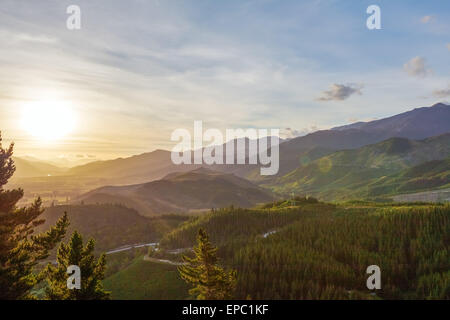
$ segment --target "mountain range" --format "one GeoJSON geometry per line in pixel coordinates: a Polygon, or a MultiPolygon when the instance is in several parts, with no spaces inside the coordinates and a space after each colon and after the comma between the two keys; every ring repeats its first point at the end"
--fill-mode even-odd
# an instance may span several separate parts
{"type": "MultiPolygon", "coordinates": [[[[440,161],[449,158],[450,106],[439,102],[431,107],[418,108],[387,118],[366,122],[359,122],[326,130],[322,130],[281,142],[279,146],[280,162],[278,175],[261,177],[259,165],[173,165],[169,151],[159,150],[126,158],[93,162],[65,170],[45,163],[16,158],[17,177],[31,177],[55,175],[64,182],[66,187],[74,182],[87,181],[99,181],[90,185],[91,189],[107,185],[88,193],[79,188],[78,194],[84,193],[79,199],[95,203],[120,202],[147,214],[185,210],[199,210],[228,205],[249,206],[271,198],[270,190],[282,196],[293,192],[312,194],[328,199],[343,199],[355,197],[370,197],[390,195],[408,189],[404,187],[393,187],[405,170],[436,160],[440,161]],[[206,184],[204,188],[197,187],[199,180],[206,184]],[[242,188],[251,190],[252,197],[246,199],[249,195],[242,188]],[[252,182],[244,187],[244,179],[252,182]],[[211,170],[196,171],[203,167],[211,170]],[[221,200],[216,194],[222,194],[221,200]]],[[[438,184],[432,187],[444,186],[449,177],[443,171],[438,184]]],[[[55,190],[54,178],[51,186],[42,190],[55,190]]],[[[402,184],[412,185],[402,178],[402,184]]],[[[419,186],[409,191],[424,189],[419,186]]],[[[76,196],[77,190],[70,190],[76,196]]],[[[24,184],[25,191],[30,188],[24,184]]]]}
{"type": "MultiPolygon", "coordinates": [[[[344,127],[339,127],[328,130],[322,130],[282,142],[279,146],[280,160],[280,169],[277,177],[282,176],[295,169],[300,165],[304,164],[336,151],[346,149],[353,149],[385,140],[394,137],[401,137],[411,139],[422,139],[450,132],[450,106],[442,103],[438,103],[430,107],[419,108],[387,118],[364,123],[360,122],[344,127]]],[[[133,181],[141,179],[148,181],[158,179],[171,172],[191,170],[197,168],[192,165],[173,165],[170,159],[170,152],[163,150],[156,151],[128,158],[96,162],[73,168],[66,173],[70,175],[90,175],[115,177],[114,179],[133,181]]],[[[252,180],[263,180],[259,173],[259,165],[212,165],[211,169],[234,174],[252,180]]],[[[266,180],[274,177],[267,176],[266,180]]]]}
{"type": "Polygon", "coordinates": [[[30,159],[18,157],[13,157],[14,162],[16,167],[16,172],[13,178],[18,178],[39,177],[53,175],[60,175],[64,173],[66,169],[50,164],[46,162],[35,159],[30,159]]]}
{"type": "Polygon", "coordinates": [[[392,137],[403,137],[416,140],[438,135],[449,131],[449,126],[450,110],[449,105],[442,103],[438,103],[430,107],[422,107],[390,117],[378,120],[367,122],[359,122],[331,129],[341,131],[351,129],[362,130],[360,131],[377,133],[383,140],[392,137]]]}

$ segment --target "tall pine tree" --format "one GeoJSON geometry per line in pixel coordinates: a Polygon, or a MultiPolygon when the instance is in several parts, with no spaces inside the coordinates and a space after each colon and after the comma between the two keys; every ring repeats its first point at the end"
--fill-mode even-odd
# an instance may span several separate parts
{"type": "Polygon", "coordinates": [[[195,258],[190,258],[184,255],[182,260],[186,263],[178,268],[181,278],[195,286],[188,292],[199,300],[216,300],[229,299],[233,297],[233,293],[236,285],[236,273],[234,270],[226,271],[218,265],[217,248],[210,243],[208,235],[204,229],[199,229],[197,239],[197,245],[194,249],[195,258]]]}
{"type": "Polygon", "coordinates": [[[45,272],[47,276],[46,298],[52,300],[104,300],[109,299],[109,293],[104,290],[102,284],[106,267],[106,257],[103,253],[96,262],[93,251],[95,244],[93,239],[90,239],[84,248],[82,237],[76,230],[67,244],[61,243],[57,253],[57,265],[48,265],[45,272]],[[69,289],[67,286],[67,278],[68,280],[67,268],[72,265],[80,267],[81,285],[81,289],[69,289]]]}
{"type": "Polygon", "coordinates": [[[42,279],[41,275],[32,272],[38,261],[48,257],[50,251],[64,237],[68,224],[67,214],[59,219],[54,227],[42,234],[34,235],[34,228],[45,221],[37,219],[43,213],[41,198],[37,199],[31,206],[18,208],[17,203],[23,196],[23,189],[5,190],[4,187],[15,172],[15,166],[12,158],[13,152],[13,144],[3,150],[0,132],[0,300],[9,299],[24,299],[31,298],[29,291],[42,279]]]}

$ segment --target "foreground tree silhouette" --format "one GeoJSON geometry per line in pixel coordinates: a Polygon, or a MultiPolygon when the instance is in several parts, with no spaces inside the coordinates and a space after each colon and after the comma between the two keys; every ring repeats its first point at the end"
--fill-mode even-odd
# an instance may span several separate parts
{"type": "Polygon", "coordinates": [[[48,264],[45,271],[47,277],[46,298],[52,300],[102,300],[109,299],[109,293],[104,290],[102,284],[106,266],[106,257],[103,253],[96,262],[93,252],[94,252],[95,243],[93,239],[90,239],[84,248],[82,237],[76,230],[67,244],[61,243],[58,249],[57,256],[57,265],[48,264]],[[79,267],[81,272],[81,289],[68,289],[67,284],[67,280],[69,276],[67,273],[67,267],[71,265],[75,265],[79,267]]]}
{"type": "Polygon", "coordinates": [[[39,261],[48,257],[50,251],[64,237],[68,224],[67,214],[58,220],[55,226],[43,234],[34,235],[34,228],[45,221],[36,219],[43,213],[41,198],[39,198],[29,207],[18,208],[17,203],[23,196],[23,189],[6,190],[3,188],[15,172],[15,167],[12,159],[13,149],[13,143],[5,150],[2,146],[2,139],[0,134],[0,300],[11,299],[23,299],[32,298],[29,292],[36,284],[42,280],[42,274],[33,273],[33,268],[39,261]]]}
{"type": "Polygon", "coordinates": [[[217,264],[218,260],[217,255],[217,248],[210,243],[209,238],[205,230],[199,229],[197,239],[197,245],[194,249],[195,258],[190,258],[184,255],[182,260],[186,263],[178,268],[181,278],[195,286],[193,289],[189,290],[190,294],[200,300],[213,300],[228,299],[232,298],[236,283],[236,273],[234,270],[226,271],[217,264]]]}

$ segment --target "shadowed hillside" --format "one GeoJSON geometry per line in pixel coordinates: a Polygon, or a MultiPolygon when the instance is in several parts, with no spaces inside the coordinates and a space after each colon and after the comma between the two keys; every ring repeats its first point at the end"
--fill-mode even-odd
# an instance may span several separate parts
{"type": "Polygon", "coordinates": [[[45,223],[38,228],[38,231],[47,230],[52,225],[67,211],[70,223],[67,234],[71,234],[75,229],[88,238],[93,237],[96,241],[96,250],[100,251],[104,251],[116,248],[125,245],[140,243],[156,242],[166,233],[187,219],[187,217],[172,215],[161,216],[149,218],[139,215],[137,211],[120,205],[112,204],[90,205],[69,205],[57,206],[46,208],[41,218],[45,219],[45,223]]]}
{"type": "Polygon", "coordinates": [[[110,186],[98,188],[79,197],[76,201],[83,201],[87,203],[120,203],[136,209],[143,215],[152,215],[160,213],[181,212],[200,210],[208,210],[212,208],[225,207],[232,205],[242,207],[250,207],[263,202],[272,200],[271,194],[248,181],[230,174],[226,174],[202,168],[187,172],[169,174],[162,179],[143,184],[123,186],[110,186]]]}

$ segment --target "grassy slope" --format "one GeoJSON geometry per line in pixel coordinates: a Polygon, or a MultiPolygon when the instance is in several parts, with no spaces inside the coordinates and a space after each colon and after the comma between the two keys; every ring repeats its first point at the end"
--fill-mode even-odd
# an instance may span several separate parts
{"type": "Polygon", "coordinates": [[[425,162],[437,159],[444,159],[450,155],[450,134],[443,135],[419,141],[415,141],[401,138],[393,138],[376,144],[363,147],[359,149],[339,151],[319,159],[309,164],[300,167],[279,179],[268,187],[277,192],[284,193],[296,192],[313,195],[328,199],[346,199],[370,196],[367,185],[383,177],[397,174],[402,171],[425,162]],[[366,194],[360,192],[366,190],[366,194]]]}
{"type": "Polygon", "coordinates": [[[142,255],[133,261],[129,266],[104,280],[104,285],[106,289],[112,292],[112,298],[121,300],[136,299],[142,300],[147,299],[157,300],[162,299],[187,299],[189,287],[178,275],[177,267],[172,265],[167,264],[144,261],[142,255]]]}
{"type": "Polygon", "coordinates": [[[450,187],[450,159],[444,160],[436,160],[424,163],[419,165],[402,171],[396,174],[378,179],[368,185],[368,194],[371,196],[418,192],[428,190],[439,188],[446,188],[450,187]]]}

